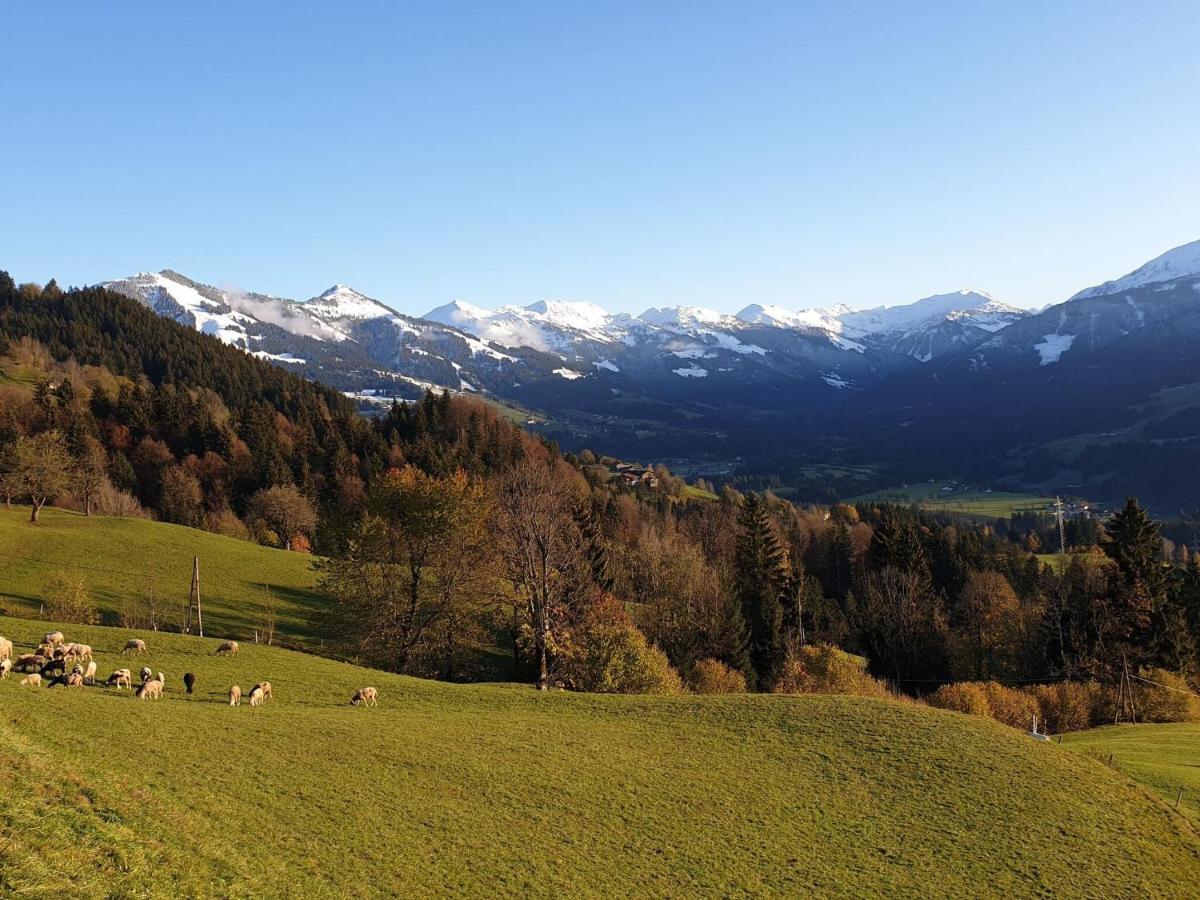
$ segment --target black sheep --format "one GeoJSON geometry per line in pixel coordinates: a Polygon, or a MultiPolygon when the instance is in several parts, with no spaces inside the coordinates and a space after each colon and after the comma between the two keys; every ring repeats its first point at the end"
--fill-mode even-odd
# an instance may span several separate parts
{"type": "Polygon", "coordinates": [[[182,677],[186,688],[186,693],[190,695],[193,694],[193,690],[195,681],[195,677],[193,673],[188,672],[182,677]]]}

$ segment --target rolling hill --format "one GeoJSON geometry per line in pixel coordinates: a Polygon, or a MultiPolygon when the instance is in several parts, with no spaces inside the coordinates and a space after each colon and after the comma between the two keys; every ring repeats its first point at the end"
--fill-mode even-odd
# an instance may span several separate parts
{"type": "Polygon", "coordinates": [[[28,507],[0,508],[0,608],[17,615],[38,612],[47,582],[56,574],[67,573],[82,579],[102,615],[116,616],[128,601],[154,589],[160,596],[168,622],[187,606],[194,555],[200,557],[202,606],[206,632],[249,641],[268,604],[274,602],[278,633],[283,640],[310,646],[320,641],[314,619],[327,602],[315,589],[317,579],[311,556],[288,552],[195,529],[143,519],[91,517],[47,506],[37,527],[28,524],[28,507]]]}
{"type": "MultiPolygon", "coordinates": [[[[373,896],[481,893],[557,895],[838,894],[844,895],[1181,896],[1194,888],[1200,844],[1188,823],[1114,770],[1062,746],[1036,742],[994,722],[902,703],[833,696],[631,697],[536,692],[517,686],[458,686],[399,677],[275,648],[245,645],[234,659],[212,656],[215,640],[142,632],[150,647],[144,662],[169,677],[163,701],[140,701],[111,689],[23,688],[10,676],[0,686],[0,893],[177,896],[373,896]],[[227,706],[224,692],[235,681],[245,688],[263,678],[273,682],[276,698],[261,708],[227,706]],[[349,694],[366,683],[381,691],[378,708],[351,708],[349,694]],[[197,694],[182,694],[182,672],[197,674],[197,694]]],[[[116,667],[129,630],[70,626],[67,635],[96,647],[102,674],[116,667]]],[[[0,632],[28,647],[51,623],[0,617],[0,632]]]]}

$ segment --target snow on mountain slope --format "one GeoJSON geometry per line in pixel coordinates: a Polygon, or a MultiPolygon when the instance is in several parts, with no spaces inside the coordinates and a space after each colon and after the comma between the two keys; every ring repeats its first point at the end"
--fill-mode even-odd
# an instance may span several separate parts
{"type": "Polygon", "coordinates": [[[1123,277],[1080,291],[1070,299],[1075,300],[1123,292],[1151,284],[1155,284],[1185,277],[1200,277],[1200,239],[1172,249],[1151,260],[1123,277]]]}
{"type": "Polygon", "coordinates": [[[201,332],[215,336],[224,342],[248,349],[256,319],[231,307],[220,294],[203,289],[168,271],[157,273],[144,272],[128,278],[106,283],[105,287],[142,302],[163,316],[193,327],[201,332]]]}
{"type": "Polygon", "coordinates": [[[397,315],[396,311],[340,282],[316,297],[305,302],[302,306],[312,314],[326,320],[350,319],[355,320],[364,320],[397,315]]]}
{"type": "Polygon", "coordinates": [[[930,296],[908,304],[875,307],[867,310],[845,312],[837,318],[846,326],[862,335],[878,335],[908,333],[949,320],[973,325],[987,331],[997,330],[1025,315],[1026,311],[1005,304],[983,291],[973,290],[961,290],[956,292],[930,296]]]}

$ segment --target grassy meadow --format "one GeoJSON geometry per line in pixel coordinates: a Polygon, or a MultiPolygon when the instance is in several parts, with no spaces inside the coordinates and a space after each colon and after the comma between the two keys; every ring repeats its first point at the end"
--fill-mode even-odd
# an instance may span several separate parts
{"type": "Polygon", "coordinates": [[[1046,511],[1053,509],[1053,499],[1028,493],[995,491],[991,492],[975,492],[941,493],[941,483],[926,483],[889,488],[852,498],[849,503],[884,502],[918,506],[923,510],[956,514],[979,519],[1006,519],[1019,512],[1046,511]]]}
{"type": "Polygon", "coordinates": [[[1174,809],[1178,800],[1178,807],[1200,830],[1200,723],[1169,723],[1111,726],[1065,735],[1063,744],[1106,760],[1111,756],[1112,764],[1137,781],[1147,785],[1156,792],[1174,809]]]}
{"type": "MultiPolygon", "coordinates": [[[[250,644],[234,659],[212,656],[217,641],[164,633],[139,633],[150,645],[144,663],[167,674],[168,692],[162,701],[137,701],[126,690],[21,687],[13,676],[0,682],[0,896],[133,896],[328,897],[450,894],[622,896],[783,894],[925,896],[1182,896],[1195,889],[1200,843],[1190,823],[1120,773],[1069,747],[1036,742],[999,723],[906,703],[837,696],[645,697],[546,693],[515,685],[448,685],[386,674],[296,652],[250,644]],[[276,698],[260,708],[227,706],[227,686],[271,680],[276,698]],[[350,692],[368,683],[381,691],[378,708],[351,708],[350,692]],[[197,695],[185,696],[180,679],[185,670],[197,674],[197,695]]],[[[121,664],[142,665],[115,655],[132,631],[64,625],[67,635],[96,647],[102,676],[121,664]]],[[[48,628],[47,622],[0,617],[0,632],[27,648],[48,628]]]]}
{"type": "Polygon", "coordinates": [[[37,614],[44,595],[43,587],[58,572],[82,578],[101,613],[118,614],[130,597],[140,597],[151,589],[159,595],[172,621],[187,607],[194,555],[200,558],[202,608],[206,633],[247,640],[260,625],[267,604],[275,604],[278,634],[290,642],[313,646],[320,639],[312,620],[327,601],[315,591],[317,576],[312,569],[313,556],[270,548],[194,529],[142,519],[97,517],[49,507],[43,508],[38,526],[29,524],[29,507],[0,508],[0,609],[16,615],[37,614]]]}

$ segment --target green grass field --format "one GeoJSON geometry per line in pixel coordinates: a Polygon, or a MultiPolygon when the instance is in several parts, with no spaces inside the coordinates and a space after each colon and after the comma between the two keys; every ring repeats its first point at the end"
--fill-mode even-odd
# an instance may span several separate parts
{"type": "Polygon", "coordinates": [[[1065,735],[1063,744],[1105,759],[1111,755],[1113,764],[1131,777],[1157,791],[1172,808],[1179,801],[1179,808],[1200,828],[1200,723],[1172,723],[1113,726],[1065,735]]]}
{"type": "Polygon", "coordinates": [[[194,555],[200,558],[202,608],[206,633],[249,640],[260,621],[264,604],[273,596],[277,605],[277,630],[283,639],[309,645],[318,640],[313,616],[327,602],[313,589],[318,579],[311,566],[313,558],[184,527],[138,519],[92,517],[47,507],[42,511],[40,525],[30,526],[28,507],[0,508],[0,608],[21,615],[38,611],[47,581],[59,571],[79,576],[89,588],[97,608],[115,614],[129,596],[141,595],[152,585],[173,609],[186,609],[194,555]]]}
{"type": "MultiPolygon", "coordinates": [[[[167,697],[141,702],[113,689],[22,688],[13,676],[0,682],[0,896],[406,896],[451,895],[622,896],[783,894],[925,896],[1183,896],[1194,891],[1200,845],[1190,824],[1118,772],[1064,746],[1037,742],[994,722],[905,703],[832,696],[634,697],[547,693],[510,685],[457,686],[388,675],[309,655],[250,645],[232,660],[211,655],[216,641],[150,632],[145,663],[169,676],[167,697]],[[262,678],[273,682],[276,698],[262,708],[230,707],[223,700],[230,683],[248,687],[262,678]],[[379,708],[351,708],[346,699],[364,683],[380,688],[379,708]],[[182,672],[198,675],[198,695],[182,694],[182,672]]],[[[124,661],[115,654],[130,631],[66,626],[67,636],[95,646],[103,675],[124,661]]],[[[0,618],[0,632],[27,647],[48,628],[45,622],[0,618]]]]}
{"type": "Polygon", "coordinates": [[[985,519],[1008,519],[1014,512],[1049,511],[1053,505],[1053,499],[1032,494],[996,491],[990,493],[984,492],[941,493],[941,483],[928,483],[889,488],[856,497],[845,502],[852,503],[886,502],[908,505],[918,505],[923,509],[935,512],[944,512],[985,519]]]}

